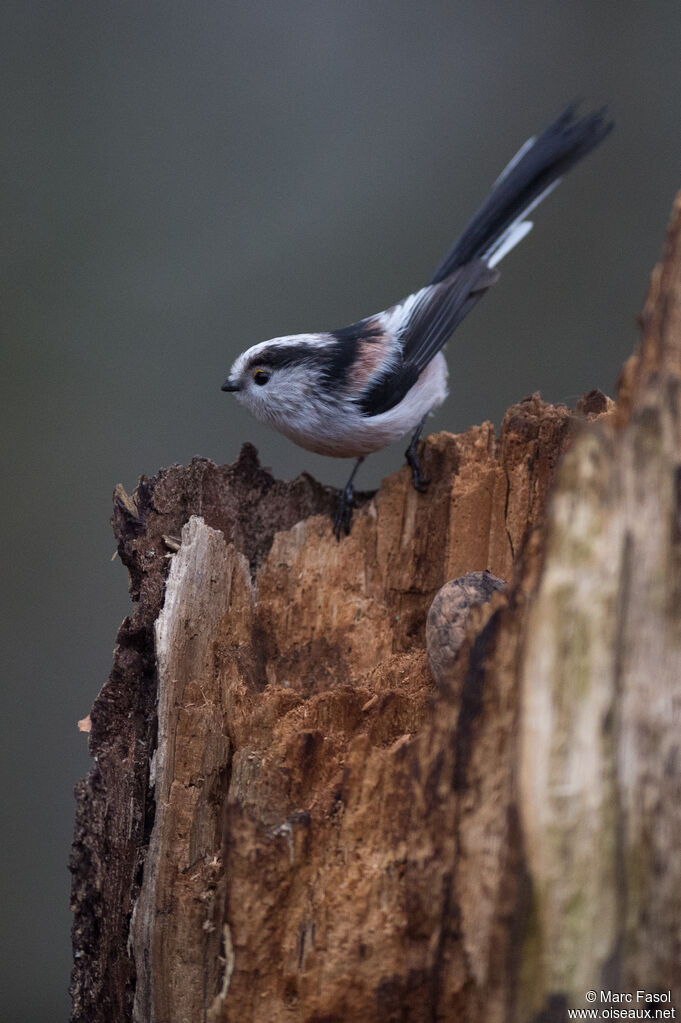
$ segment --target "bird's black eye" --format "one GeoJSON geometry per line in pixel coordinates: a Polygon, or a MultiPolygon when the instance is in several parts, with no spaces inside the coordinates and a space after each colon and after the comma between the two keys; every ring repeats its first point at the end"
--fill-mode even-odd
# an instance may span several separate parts
{"type": "Polygon", "coordinates": [[[255,383],[259,386],[264,386],[268,382],[270,378],[270,374],[264,370],[258,368],[253,374],[253,379],[255,383]]]}

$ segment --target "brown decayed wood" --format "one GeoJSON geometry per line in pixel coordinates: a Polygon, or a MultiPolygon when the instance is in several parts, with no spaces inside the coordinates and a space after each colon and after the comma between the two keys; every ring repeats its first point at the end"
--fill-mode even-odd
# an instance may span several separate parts
{"type": "Polygon", "coordinates": [[[82,1022],[130,1020],[135,986],[135,970],[128,946],[132,910],[136,902],[155,809],[153,792],[149,787],[149,764],[155,748],[157,681],[152,627],[162,607],[167,566],[165,536],[178,536],[189,515],[200,514],[242,548],[254,566],[271,543],[275,530],[314,512],[331,509],[334,495],[304,475],[289,485],[276,481],[258,465],[255,449],[246,445],[234,466],[217,467],[206,459],[196,459],[187,467],[171,467],[152,479],[142,477],[132,498],[118,486],[114,495],[113,523],[119,554],[129,571],[133,610],[118,629],[113,669],[92,710],[89,744],[94,763],[89,775],[76,788],[77,812],[71,857],[74,965],[72,980],[73,1018],[82,1022]]]}
{"type": "MultiPolygon", "coordinates": [[[[430,883],[446,828],[417,857],[425,874],[407,857],[400,822],[392,821],[420,727],[431,714],[432,687],[424,652],[424,621],[430,601],[442,583],[466,570],[487,568],[508,579],[527,527],[541,519],[550,477],[573,422],[567,408],[548,406],[535,395],[509,410],[497,440],[489,423],[456,437],[445,433],[427,439],[423,469],[434,480],[427,496],[414,493],[406,470],[390,478],[373,501],[356,513],[352,536],[338,545],[329,530],[330,493],[306,478],[281,485],[260,469],[249,447],[233,468],[218,468],[203,459],[141,482],[132,498],[117,490],[114,519],[121,556],[130,570],[135,611],[120,631],[114,671],[93,709],[91,747],[98,763],[81,787],[73,858],[75,922],[74,1020],[129,1018],[135,1000],[137,1018],[150,1018],[151,1005],[164,1005],[162,1019],[209,1004],[216,993],[215,954],[228,922],[236,961],[222,1012],[229,1014],[240,989],[266,1019],[297,1002],[299,1015],[354,1000],[364,1013],[366,997],[396,1005],[418,973],[429,1004],[440,997],[434,978],[448,942],[417,954],[406,974],[370,941],[351,942],[370,911],[360,903],[370,895],[381,909],[369,927],[381,930],[390,917],[396,959],[409,917],[406,907],[386,905],[385,871],[410,871],[429,906],[418,927],[432,946],[431,926],[443,911],[430,883]],[[250,629],[234,648],[236,631],[245,629],[243,604],[226,614],[222,631],[204,621],[200,638],[217,668],[196,672],[193,646],[176,654],[183,675],[172,720],[156,725],[156,675],[152,629],[160,611],[170,558],[164,536],[176,536],[193,513],[204,521],[247,559],[257,590],[250,629]],[[296,872],[294,904],[265,924],[289,884],[291,848],[301,832],[321,851],[332,840],[316,868],[325,889],[335,890],[334,863],[361,881],[367,871],[373,885],[357,890],[356,917],[322,905],[320,920],[310,915],[308,880],[296,872]],[[323,985],[326,995],[298,993],[296,969],[283,981],[276,947],[286,938],[288,965],[301,958],[328,964],[322,940],[343,950],[343,969],[371,979],[356,995],[343,979],[323,985]],[[384,791],[389,822],[358,855],[360,831],[379,810],[368,794],[384,791]],[[148,782],[157,729],[172,738],[171,776],[159,774],[160,753],[155,754],[156,789],[148,782]],[[353,778],[368,795],[352,814],[342,794],[353,778]],[[250,969],[243,958],[244,925],[254,937],[259,919],[264,929],[257,939],[250,969]],[[176,950],[199,922],[206,927],[190,955],[176,950]],[[111,825],[90,829],[91,815],[108,805],[111,825]],[[177,872],[176,887],[160,872],[162,856],[177,872]],[[210,795],[196,791],[196,756],[202,763],[199,788],[208,787],[210,795]],[[228,819],[224,850],[214,837],[228,819]],[[214,808],[213,832],[204,818],[206,803],[214,808]],[[223,922],[218,904],[223,891],[229,908],[223,922]],[[338,829],[349,838],[332,855],[338,829]],[[204,838],[197,848],[191,833],[197,826],[204,838]],[[209,745],[210,765],[195,745],[209,745]],[[235,885],[240,863],[244,884],[235,885]]],[[[432,799],[421,794],[415,804],[424,812],[432,799]]],[[[303,992],[319,983],[302,977],[303,992]]]]}
{"type": "Polygon", "coordinates": [[[569,1004],[582,1008],[586,988],[681,989],[679,932],[681,764],[677,737],[681,697],[681,207],[676,204],[663,265],[655,271],[644,315],[644,342],[623,373],[617,408],[593,391],[571,412],[533,396],[508,410],[497,438],[490,424],[428,438],[422,452],[429,493],[415,494],[407,470],[394,475],[356,512],[351,536],[336,544],[328,515],[334,495],[307,477],[282,485],[261,469],[249,446],[232,468],[198,460],[141,482],[132,498],[118,490],[113,519],[121,556],[129,569],[135,610],[120,630],[112,675],[91,711],[90,747],[97,763],[80,787],[74,849],[74,1021],[301,1021],[558,1021],[569,1004]],[[508,581],[507,590],[473,612],[451,675],[434,688],[424,649],[425,614],[443,582],[483,568],[508,581]]]}

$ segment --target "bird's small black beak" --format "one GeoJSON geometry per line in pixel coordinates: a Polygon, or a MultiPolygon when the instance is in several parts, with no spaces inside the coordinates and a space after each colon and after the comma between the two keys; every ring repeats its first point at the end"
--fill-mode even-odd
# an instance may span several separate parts
{"type": "Polygon", "coordinates": [[[235,392],[241,390],[239,383],[235,381],[229,376],[222,386],[220,390],[227,392],[235,392]]]}

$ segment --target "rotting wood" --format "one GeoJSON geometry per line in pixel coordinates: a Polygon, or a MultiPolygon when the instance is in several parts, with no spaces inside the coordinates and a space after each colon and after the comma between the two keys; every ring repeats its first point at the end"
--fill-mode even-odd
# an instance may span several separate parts
{"type": "Polygon", "coordinates": [[[681,621],[681,206],[676,202],[664,264],[653,275],[640,351],[625,367],[616,409],[597,393],[584,397],[574,414],[533,397],[509,409],[497,438],[490,424],[426,439],[423,468],[433,482],[427,496],[413,493],[406,470],[389,478],[355,515],[352,535],[337,545],[327,516],[334,495],[307,478],[281,485],[262,471],[250,447],[232,468],[200,460],[141,482],[132,498],[119,492],[114,519],[121,557],[130,570],[135,611],[121,629],[112,675],[93,707],[90,746],[98,761],[80,789],[74,852],[74,1021],[214,1021],[500,1021],[563,1020],[568,1005],[583,1009],[588,988],[681,990],[679,932],[681,621]],[[444,582],[483,568],[508,581],[507,590],[473,612],[457,659],[435,690],[425,657],[425,615],[444,582]],[[169,556],[164,537],[182,538],[179,551],[169,556]]]}

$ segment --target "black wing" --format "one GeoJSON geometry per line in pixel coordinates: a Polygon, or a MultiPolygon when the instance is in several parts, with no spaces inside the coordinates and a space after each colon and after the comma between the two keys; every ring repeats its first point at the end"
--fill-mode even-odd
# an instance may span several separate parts
{"type": "Polygon", "coordinates": [[[447,341],[456,328],[486,291],[498,278],[498,272],[489,268],[482,260],[476,260],[461,268],[444,281],[427,287],[381,315],[386,327],[390,324],[397,342],[396,360],[392,368],[381,374],[364,392],[358,400],[362,413],[367,416],[379,415],[396,406],[405,396],[423,370],[447,341]],[[399,323],[400,310],[404,310],[404,319],[399,323]]]}

